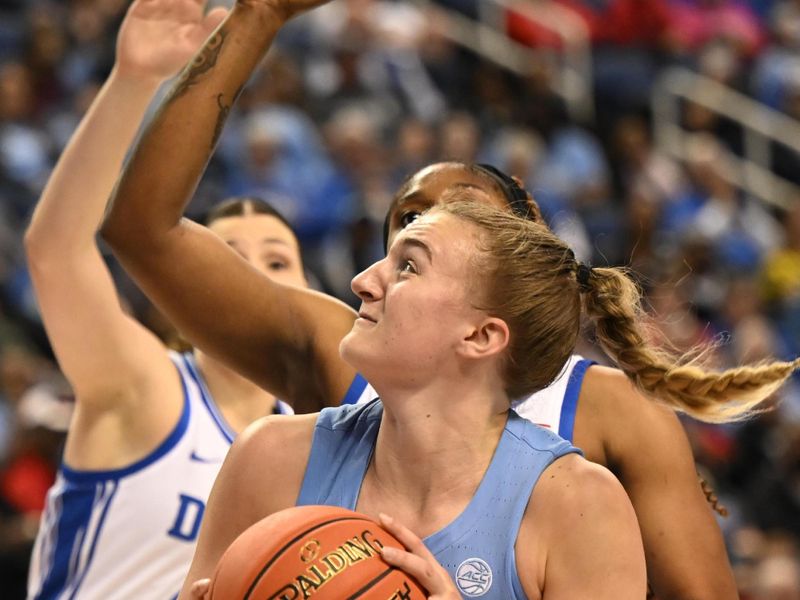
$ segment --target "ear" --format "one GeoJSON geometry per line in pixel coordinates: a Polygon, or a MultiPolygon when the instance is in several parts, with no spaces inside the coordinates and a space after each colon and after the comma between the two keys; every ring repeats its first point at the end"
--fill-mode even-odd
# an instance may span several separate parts
{"type": "Polygon", "coordinates": [[[473,329],[463,338],[460,349],[460,355],[469,358],[478,359],[498,355],[504,351],[508,345],[510,338],[510,332],[507,323],[502,319],[495,317],[487,317],[473,329]]]}

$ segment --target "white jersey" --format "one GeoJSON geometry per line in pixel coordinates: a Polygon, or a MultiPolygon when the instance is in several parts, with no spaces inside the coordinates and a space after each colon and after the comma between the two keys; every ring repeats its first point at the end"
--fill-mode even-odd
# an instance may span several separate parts
{"type": "MultiPolygon", "coordinates": [[[[128,467],[106,471],[79,471],[62,464],[55,485],[50,489],[33,553],[28,585],[28,599],[90,599],[105,600],[143,598],[157,600],[171,600],[179,592],[191,561],[206,502],[213,483],[235,436],[211,397],[191,355],[170,353],[179,371],[183,388],[184,406],[179,422],[163,442],[148,456],[128,467]]],[[[286,405],[280,405],[280,412],[286,412],[286,405]]]]}
{"type": "MultiPolygon", "coordinates": [[[[586,371],[594,362],[577,355],[572,355],[565,364],[560,375],[547,387],[511,405],[520,416],[538,425],[556,433],[565,440],[572,442],[574,423],[580,391],[586,371]]],[[[361,376],[357,374],[342,404],[359,404],[369,402],[378,397],[377,391],[361,376]]]]}

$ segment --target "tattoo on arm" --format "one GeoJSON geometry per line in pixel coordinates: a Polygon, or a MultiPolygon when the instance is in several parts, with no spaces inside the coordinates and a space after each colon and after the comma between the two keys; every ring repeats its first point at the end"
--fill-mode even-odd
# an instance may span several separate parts
{"type": "Polygon", "coordinates": [[[223,130],[226,120],[231,108],[231,105],[225,105],[223,99],[225,95],[221,93],[217,95],[217,102],[219,110],[214,132],[211,142],[211,149],[213,150],[216,145],[223,130]]]}
{"type": "Polygon", "coordinates": [[[227,33],[224,29],[220,29],[210,38],[204,46],[194,57],[184,70],[179,79],[170,96],[170,101],[173,101],[185,93],[192,85],[196,83],[200,76],[212,69],[215,66],[222,48],[227,33]]]}
{"type": "Polygon", "coordinates": [[[224,94],[222,93],[217,95],[216,99],[219,110],[214,132],[211,142],[211,149],[213,150],[219,139],[224,128],[225,123],[232,107],[241,93],[244,86],[242,85],[235,93],[230,105],[226,105],[224,102],[224,94]]]}

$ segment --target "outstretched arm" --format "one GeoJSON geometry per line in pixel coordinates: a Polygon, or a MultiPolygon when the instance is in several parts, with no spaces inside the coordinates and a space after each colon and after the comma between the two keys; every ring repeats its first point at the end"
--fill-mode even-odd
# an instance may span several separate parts
{"type": "Polygon", "coordinates": [[[137,0],[130,8],[119,32],[115,67],[60,158],[36,208],[25,238],[28,261],[44,323],[61,368],[74,388],[79,404],[79,414],[96,420],[96,411],[112,410],[119,415],[153,423],[163,411],[162,402],[148,404],[145,399],[163,397],[164,386],[175,388],[173,395],[179,395],[180,388],[162,345],[153,335],[122,311],[111,276],[95,244],[95,235],[126,152],[156,89],[168,77],[174,75],[224,16],[224,9],[203,16],[202,3],[195,0],[137,0]]]}
{"type": "Polygon", "coordinates": [[[283,24],[295,14],[321,4],[321,0],[238,0],[228,17],[192,59],[138,145],[118,185],[101,232],[130,274],[193,344],[226,363],[303,411],[338,404],[354,377],[353,369],[341,361],[338,352],[339,341],[350,329],[356,314],[344,304],[322,294],[280,286],[256,271],[207,229],[181,218],[203,172],[237,96],[283,24]]]}
{"type": "MultiPolygon", "coordinates": [[[[721,532],[699,483],[690,446],[682,426],[672,410],[641,395],[619,370],[593,366],[587,374],[587,384],[581,395],[579,410],[595,408],[591,422],[602,429],[598,434],[605,442],[606,464],[619,478],[632,501],[642,531],[650,583],[657,597],[664,600],[685,600],[736,599],[738,595],[721,532]]],[[[577,426],[587,422],[580,416],[576,428],[576,439],[581,433],[577,426]]]]}

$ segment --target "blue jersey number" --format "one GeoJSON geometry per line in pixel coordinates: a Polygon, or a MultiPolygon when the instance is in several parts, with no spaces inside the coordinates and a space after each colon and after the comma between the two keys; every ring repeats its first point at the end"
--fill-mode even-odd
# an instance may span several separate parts
{"type": "Polygon", "coordinates": [[[204,502],[197,498],[181,494],[180,497],[180,504],[176,518],[171,528],[167,533],[171,536],[189,542],[194,541],[198,535],[205,507],[204,502]]]}

